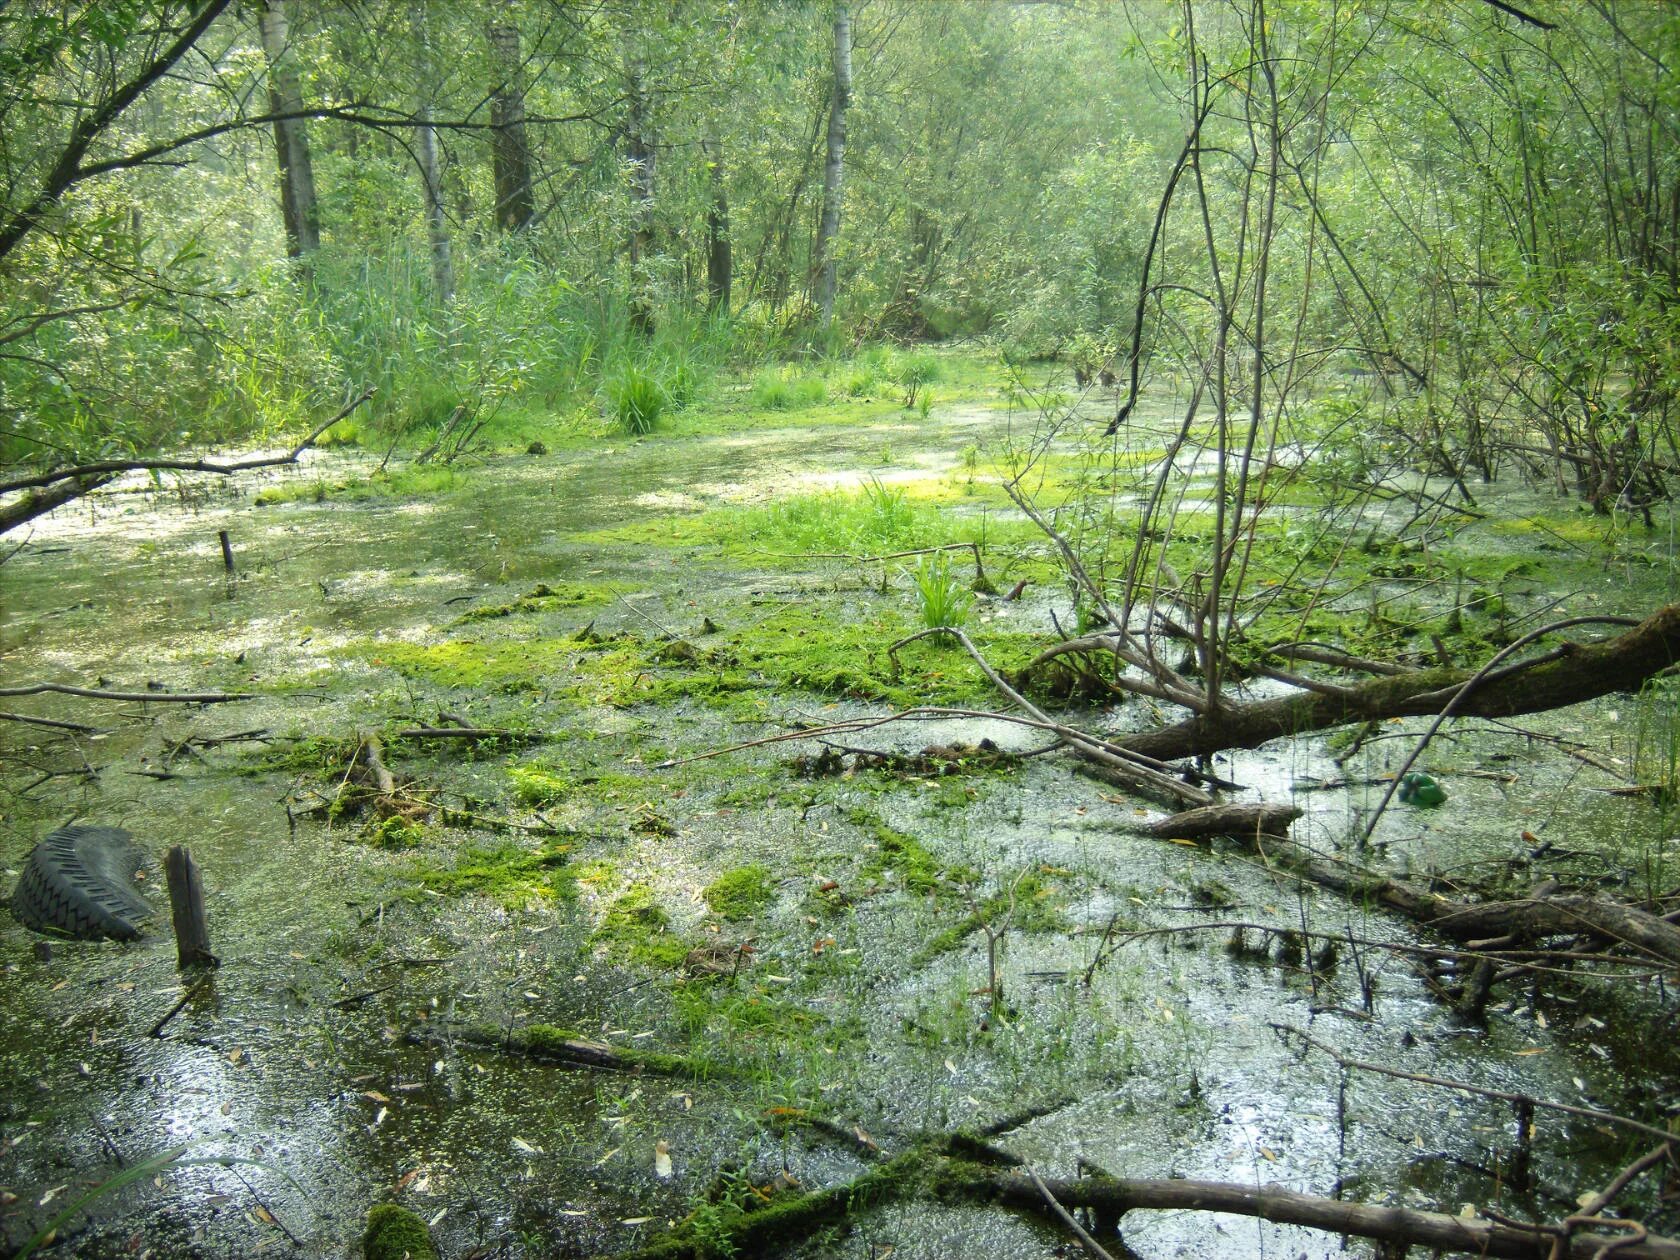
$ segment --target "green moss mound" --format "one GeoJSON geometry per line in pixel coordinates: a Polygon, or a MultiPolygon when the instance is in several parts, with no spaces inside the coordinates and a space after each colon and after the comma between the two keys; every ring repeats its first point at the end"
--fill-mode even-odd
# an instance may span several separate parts
{"type": "Polygon", "coordinates": [[[366,1260],[417,1260],[438,1260],[438,1252],[433,1244],[424,1220],[412,1211],[395,1204],[380,1204],[370,1209],[363,1238],[363,1253],[366,1260]]]}
{"type": "Polygon", "coordinates": [[[711,911],[724,920],[735,921],[751,917],[770,903],[774,896],[769,869],[762,864],[754,863],[724,873],[705,888],[702,894],[711,911]]]}

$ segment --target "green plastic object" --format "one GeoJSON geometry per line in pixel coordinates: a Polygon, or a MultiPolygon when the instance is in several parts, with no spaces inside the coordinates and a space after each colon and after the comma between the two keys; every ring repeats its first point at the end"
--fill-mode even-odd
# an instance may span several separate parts
{"type": "Polygon", "coordinates": [[[1403,803],[1424,807],[1435,807],[1445,802],[1447,796],[1443,788],[1429,775],[1420,773],[1408,773],[1401,781],[1399,800],[1403,803]]]}

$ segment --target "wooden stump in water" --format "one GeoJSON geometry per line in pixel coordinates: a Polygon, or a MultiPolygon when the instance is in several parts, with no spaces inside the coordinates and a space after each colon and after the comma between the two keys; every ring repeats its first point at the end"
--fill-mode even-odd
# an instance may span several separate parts
{"type": "Polygon", "coordinates": [[[1218,835],[1228,835],[1240,838],[1258,835],[1287,836],[1291,824],[1303,814],[1301,809],[1291,805],[1261,804],[1222,804],[1191,809],[1149,824],[1142,828],[1149,834],[1166,838],[1199,838],[1218,835]]]}
{"type": "Polygon", "coordinates": [[[178,967],[183,969],[194,966],[219,966],[219,960],[210,949],[201,877],[189,851],[181,846],[172,846],[166,853],[164,862],[178,951],[178,967]]]}

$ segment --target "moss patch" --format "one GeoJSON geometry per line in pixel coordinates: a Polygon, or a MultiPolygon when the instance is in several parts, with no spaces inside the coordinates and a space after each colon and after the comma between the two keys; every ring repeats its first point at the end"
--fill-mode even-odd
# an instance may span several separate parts
{"type": "Polygon", "coordinates": [[[928,849],[913,837],[888,827],[872,814],[863,810],[853,810],[851,817],[852,821],[870,830],[873,836],[875,851],[865,861],[859,873],[866,878],[878,880],[894,875],[905,890],[925,894],[935,892],[943,878],[956,873],[947,870],[928,849]]]}
{"type": "Polygon", "coordinates": [[[416,847],[425,841],[426,828],[421,823],[395,815],[381,819],[365,827],[362,834],[366,842],[378,848],[395,849],[407,849],[416,847]]]}
{"type": "Polygon", "coordinates": [[[523,614],[541,613],[559,609],[597,607],[611,604],[618,595],[633,589],[629,583],[606,582],[593,584],[560,583],[541,583],[515,600],[505,604],[480,606],[469,610],[459,617],[456,624],[465,624],[523,614]]]}
{"type": "Polygon", "coordinates": [[[917,953],[913,961],[920,966],[957,947],[985,924],[1001,925],[1008,915],[1008,930],[1040,934],[1070,931],[1073,925],[1054,900],[1062,888],[1048,869],[1041,869],[1025,873],[1013,887],[1013,911],[1011,915],[1011,891],[1006,888],[991,895],[974,911],[955,924],[932,937],[917,953]]]}
{"type": "Polygon", "coordinates": [[[395,1204],[380,1204],[370,1209],[362,1242],[364,1260],[438,1260],[438,1253],[431,1240],[425,1221],[414,1212],[395,1204]]]}
{"type": "Polygon", "coordinates": [[[652,889],[644,885],[633,885],[609,906],[591,941],[609,957],[652,969],[673,970],[682,965],[690,951],[690,945],[680,937],[670,933],[670,915],[658,904],[652,889]]]}
{"type": "Polygon", "coordinates": [[[542,691],[546,684],[568,670],[579,645],[569,640],[538,639],[534,640],[479,642],[467,639],[429,644],[395,642],[353,644],[343,649],[345,653],[441,687],[508,693],[542,691]]]}
{"type": "Polygon", "coordinates": [[[517,765],[509,768],[508,772],[513,784],[516,797],[524,804],[534,807],[551,807],[564,801],[576,787],[570,778],[550,770],[534,766],[517,765]]]}
{"type": "Polygon", "coordinates": [[[774,890],[768,868],[757,862],[724,873],[705,888],[701,894],[713,913],[724,920],[735,921],[748,918],[765,908],[774,899],[774,890]]]}
{"type": "Polygon", "coordinates": [[[317,479],[311,482],[296,482],[264,488],[253,499],[257,506],[273,505],[292,501],[359,500],[402,497],[416,498],[449,493],[470,488],[470,480],[449,467],[420,466],[373,474],[365,478],[317,479]]]}
{"type": "Polygon", "coordinates": [[[533,850],[512,843],[494,847],[462,846],[452,868],[419,866],[414,873],[421,887],[447,896],[479,892],[514,910],[576,899],[579,876],[568,864],[568,846],[553,843],[533,850]]]}

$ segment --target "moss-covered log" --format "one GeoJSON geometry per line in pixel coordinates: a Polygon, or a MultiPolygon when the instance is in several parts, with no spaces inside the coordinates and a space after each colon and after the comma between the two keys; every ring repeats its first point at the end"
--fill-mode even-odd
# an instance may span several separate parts
{"type": "Polygon", "coordinates": [[[686,1056],[614,1046],[581,1036],[574,1031],[543,1024],[532,1024],[510,1029],[492,1025],[473,1025],[446,1030],[421,1029],[408,1034],[412,1042],[431,1044],[453,1041],[558,1065],[669,1076],[712,1077],[721,1074],[712,1063],[686,1056]]]}
{"type": "Polygon", "coordinates": [[[1298,806],[1262,804],[1227,804],[1207,806],[1180,812],[1144,826],[1142,830],[1148,834],[1164,838],[1197,838],[1211,836],[1251,837],[1257,835],[1278,836],[1287,835],[1290,825],[1304,813],[1298,806]]]}
{"type": "Polygon", "coordinates": [[[1478,1218],[1390,1206],[1345,1202],[1274,1187],[1176,1179],[1118,1179],[1102,1177],[1074,1180],[1038,1178],[1023,1168],[989,1166],[952,1155],[950,1142],[937,1147],[920,1146],[873,1169],[845,1185],[776,1199],[751,1209],[716,1205],[702,1217],[698,1212],[666,1236],[642,1248],[619,1254],[616,1260],[700,1260],[716,1254],[770,1256],[817,1231],[891,1199],[932,1198],[971,1203],[993,1203],[1043,1216],[1060,1226],[1046,1194],[1064,1209],[1086,1208],[1111,1221],[1137,1210],[1201,1211],[1242,1215],[1279,1223],[1459,1254],[1539,1260],[1550,1255],[1586,1260],[1615,1240],[1617,1260],[1680,1260],[1680,1242],[1657,1236],[1608,1235],[1583,1228],[1566,1239],[1550,1225],[1524,1228],[1478,1218]]]}
{"type": "MultiPolygon", "coordinates": [[[[1254,748],[1275,739],[1360,722],[1439,714],[1451,697],[1475,676],[1475,671],[1440,668],[1375,678],[1332,691],[1305,691],[1256,703],[1226,706],[1214,714],[1200,714],[1176,724],[1135,734],[1116,741],[1128,750],[1161,761],[1209,754],[1228,748],[1254,748]]],[[[1456,706],[1457,716],[1504,717],[1559,708],[1619,692],[1636,691],[1647,681],[1680,660],[1680,605],[1669,605],[1620,636],[1597,643],[1567,643],[1531,665],[1508,667],[1479,682],[1456,706]]]]}
{"type": "Polygon", "coordinates": [[[849,1183],[813,1192],[780,1196],[749,1210],[719,1204],[703,1218],[696,1213],[663,1238],[631,1252],[617,1253],[615,1260],[705,1260],[718,1255],[759,1256],[778,1255],[823,1227],[845,1220],[848,1216],[896,1198],[925,1194],[932,1157],[920,1146],[874,1168],[849,1183]]]}

